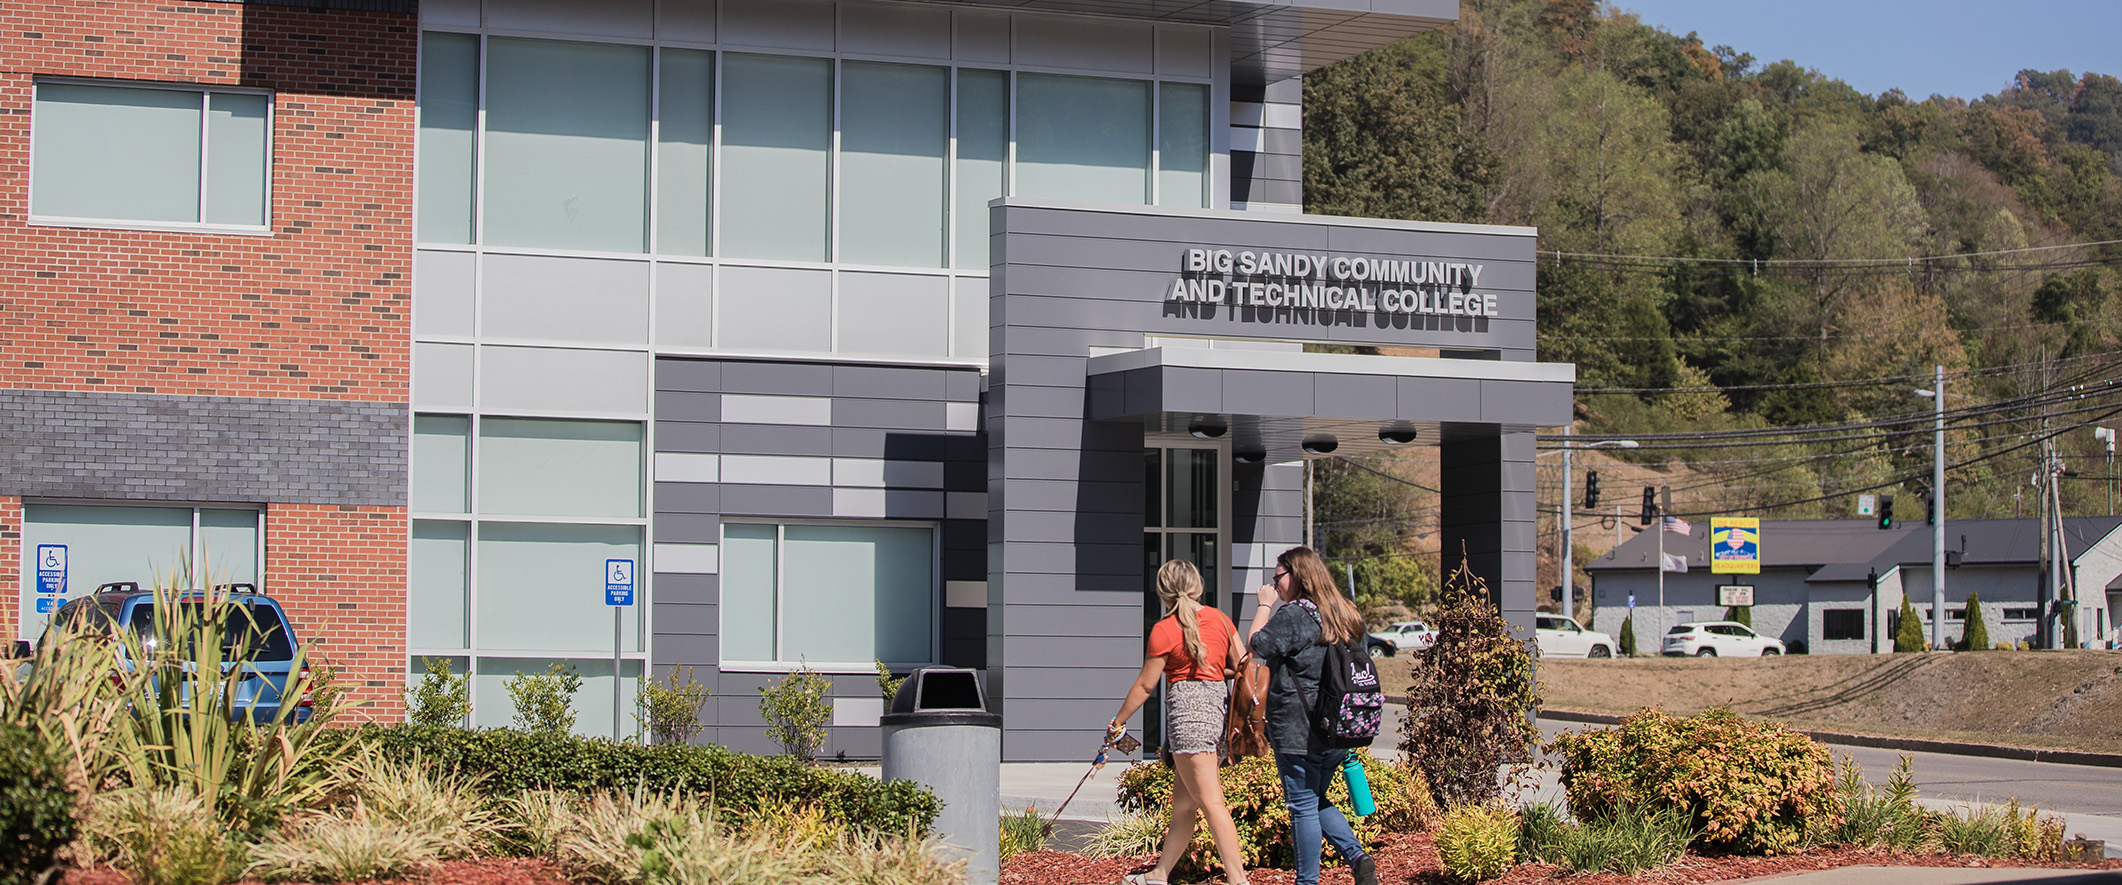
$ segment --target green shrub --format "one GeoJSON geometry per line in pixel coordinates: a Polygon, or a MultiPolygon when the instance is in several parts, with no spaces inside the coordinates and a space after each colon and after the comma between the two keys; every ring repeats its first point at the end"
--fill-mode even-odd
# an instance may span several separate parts
{"type": "Polygon", "coordinates": [[[1521,862],[1561,863],[1556,858],[1556,850],[1572,825],[1553,804],[1544,802],[1537,802],[1520,809],[1517,855],[1521,862]]]}
{"type": "Polygon", "coordinates": [[[1529,715],[1540,703],[1532,673],[1532,647],[1490,603],[1486,584],[1463,563],[1446,582],[1446,605],[1432,622],[1437,635],[1432,645],[1416,654],[1408,697],[1409,713],[1399,751],[1421,770],[1439,806],[1487,803],[1499,797],[1506,771],[1521,770],[1531,762],[1540,732],[1529,715]]]}
{"type": "Polygon", "coordinates": [[[1966,617],[1961,641],[1957,647],[1961,650],[1981,651],[1991,649],[1991,643],[1983,616],[1978,593],[1971,591],[1966,602],[1966,617]]]}
{"type": "Polygon", "coordinates": [[[874,661],[877,675],[877,682],[882,698],[888,706],[893,700],[898,690],[907,677],[893,675],[890,669],[879,659],[874,661]]]}
{"type": "Polygon", "coordinates": [[[1894,652],[1899,653],[1921,652],[1927,650],[1927,642],[1924,637],[1922,621],[1908,598],[1904,593],[1899,615],[1899,622],[1894,639],[1894,652]]]}
{"type": "Polygon", "coordinates": [[[244,865],[226,827],[215,818],[210,803],[183,790],[167,788],[136,788],[101,794],[94,799],[89,821],[93,854],[130,874],[136,885],[219,885],[234,880],[244,865]]]}
{"type": "Polygon", "coordinates": [[[505,729],[476,730],[400,725],[334,731],[334,740],[370,745],[386,758],[402,762],[418,756],[435,769],[483,779],[485,790],[494,795],[513,795],[525,790],[557,790],[585,796],[602,791],[648,790],[711,799],[720,810],[745,812],[775,804],[816,804],[836,822],[885,833],[926,832],[939,809],[934,794],[907,780],[884,783],[858,773],[808,766],[788,757],[754,756],[716,747],[669,745],[646,746],[563,735],[546,736],[505,729]]]}
{"type": "Polygon", "coordinates": [[[556,855],[561,834],[572,821],[574,800],[571,794],[546,790],[521,790],[498,803],[499,825],[495,844],[500,850],[513,856],[536,857],[552,857],[556,855]]]}
{"type": "Polygon", "coordinates": [[[1002,815],[999,824],[999,861],[1006,864],[1011,858],[1020,853],[1040,851],[1045,845],[1046,823],[1033,806],[1027,806],[1022,813],[1002,815]]]}
{"type": "Polygon", "coordinates": [[[1500,805],[1460,805],[1445,814],[1435,842],[1446,876],[1462,882],[1476,882],[1499,878],[1514,865],[1520,823],[1512,811],[1500,805]]]}
{"type": "Polygon", "coordinates": [[[565,665],[555,662],[548,665],[545,673],[519,672],[504,681],[503,685],[510,697],[514,708],[513,723],[516,728],[535,734],[557,736],[572,733],[576,719],[572,701],[581,684],[581,677],[572,665],[565,665]]]}
{"type": "Polygon", "coordinates": [[[1163,835],[1168,823],[1168,815],[1150,811],[1127,811],[1097,829],[1086,839],[1080,850],[1083,855],[1094,858],[1132,857],[1159,851],[1163,835]]]}
{"type": "Polygon", "coordinates": [[[1724,620],[1738,623],[1752,628],[1751,606],[1731,606],[1726,608],[1724,620]]]}
{"type": "Polygon", "coordinates": [[[827,699],[831,685],[828,679],[805,666],[770,685],[760,687],[760,714],[768,722],[767,736],[782,746],[784,753],[806,763],[814,758],[825,739],[825,726],[830,720],[831,708],[827,699]]]}
{"type": "Polygon", "coordinates": [[[470,674],[454,674],[448,659],[426,657],[422,659],[424,674],[420,680],[406,691],[408,720],[416,725],[437,726],[462,726],[470,716],[470,674]]]}
{"type": "Polygon", "coordinates": [[[41,880],[45,872],[55,867],[57,853],[73,840],[75,831],[73,812],[75,797],[67,785],[64,765],[33,732],[13,725],[0,724],[0,885],[24,885],[41,880]]]}
{"type": "Polygon", "coordinates": [[[1811,838],[1816,842],[1909,851],[1921,848],[1929,839],[1930,813],[1917,806],[1911,758],[1903,754],[1883,790],[1866,783],[1854,758],[1844,756],[1836,789],[1840,818],[1818,820],[1820,830],[1811,838]]]}
{"type": "Polygon", "coordinates": [[[1617,638],[1619,648],[1618,653],[1624,657],[1632,657],[1636,655],[1638,645],[1633,627],[1633,618],[1632,612],[1625,617],[1617,638]]]}
{"type": "Polygon", "coordinates": [[[2047,861],[2060,859],[2064,830],[2063,822],[2054,817],[2043,817],[2034,809],[2022,810],[2015,798],[2005,806],[1981,806],[1957,808],[1936,816],[1938,842],[1950,852],[1994,857],[2010,857],[2047,861]]]}
{"type": "Polygon", "coordinates": [[[712,694],[710,690],[696,681],[691,666],[673,668],[661,680],[651,679],[646,682],[636,700],[637,709],[636,718],[651,741],[660,744],[687,744],[700,730],[698,711],[712,694]]]}
{"type": "Polygon", "coordinates": [[[1563,758],[1562,779],[1571,809],[1583,820],[1607,819],[1626,806],[1650,811],[1670,806],[1685,813],[1702,846],[1741,853],[1776,854],[1796,848],[1807,829],[1835,816],[1835,768],[1829,752],[1813,740],[1772,723],[1749,722],[1722,708],[1684,719],[1648,709],[1625,719],[1617,727],[1564,734],[1554,745],[1563,758]]]}
{"type": "MultiPolygon", "coordinates": [[[[1241,845],[1246,866],[1290,866],[1294,861],[1288,811],[1284,801],[1279,774],[1271,756],[1246,757],[1220,770],[1220,781],[1241,845]]],[[[1366,817],[1355,815],[1344,778],[1334,778],[1326,798],[1345,813],[1361,842],[1375,845],[1385,833],[1416,831],[1434,819],[1436,812],[1419,771],[1378,762],[1365,750],[1356,750],[1357,758],[1363,761],[1376,806],[1374,813],[1366,817]]],[[[1156,817],[1154,845],[1168,823],[1173,771],[1158,761],[1132,764],[1119,777],[1118,800],[1122,809],[1156,817]]],[[[1178,869],[1191,872],[1220,869],[1220,862],[1204,820],[1200,822],[1178,869]]]]}
{"type": "Polygon", "coordinates": [[[1612,872],[1628,875],[1665,865],[1677,860],[1697,835],[1687,814],[1677,808],[1625,805],[1614,809],[1606,816],[1588,820],[1565,832],[1559,846],[1560,863],[1579,873],[1612,872]]]}

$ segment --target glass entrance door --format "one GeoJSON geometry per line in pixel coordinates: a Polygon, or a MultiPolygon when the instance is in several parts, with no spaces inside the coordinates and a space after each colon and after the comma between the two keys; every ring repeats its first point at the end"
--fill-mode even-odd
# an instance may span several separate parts
{"type": "MultiPolygon", "coordinates": [[[[1182,559],[1194,564],[1203,578],[1202,605],[1229,611],[1224,586],[1228,564],[1229,483],[1226,478],[1228,454],[1224,447],[1189,438],[1164,440],[1151,437],[1144,452],[1144,536],[1143,540],[1144,640],[1163,612],[1156,584],[1157,571],[1167,560],[1182,559]]],[[[1164,732],[1162,686],[1144,716],[1145,745],[1160,746],[1164,732]]]]}

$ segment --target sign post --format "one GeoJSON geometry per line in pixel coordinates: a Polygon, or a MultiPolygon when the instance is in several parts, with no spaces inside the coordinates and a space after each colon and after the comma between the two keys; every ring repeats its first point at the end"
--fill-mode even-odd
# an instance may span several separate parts
{"type": "Polygon", "coordinates": [[[67,589],[68,557],[68,546],[58,544],[41,544],[36,546],[37,595],[35,603],[35,611],[40,614],[53,614],[62,601],[67,589]]]}
{"type": "Polygon", "coordinates": [[[621,735],[622,685],[621,673],[623,636],[622,629],[622,609],[633,605],[635,593],[635,562],[630,559],[608,559],[605,564],[605,603],[613,610],[614,624],[614,648],[613,721],[613,741],[619,740],[621,735]]]}

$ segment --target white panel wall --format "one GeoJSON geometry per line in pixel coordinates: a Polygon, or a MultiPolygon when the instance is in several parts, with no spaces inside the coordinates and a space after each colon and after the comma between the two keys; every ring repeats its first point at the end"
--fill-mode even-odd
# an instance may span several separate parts
{"type": "Polygon", "coordinates": [[[480,348],[479,381],[480,407],[486,411],[596,415],[640,415],[648,412],[649,356],[644,352],[486,345],[480,348]]]}
{"type": "Polygon", "coordinates": [[[504,339],[525,339],[575,343],[646,344],[648,326],[648,263],[636,261],[489,254],[485,260],[479,325],[483,336],[504,339]]]}
{"type": "Polygon", "coordinates": [[[653,0],[600,0],[594,3],[583,3],[576,0],[487,0],[486,5],[489,28],[569,35],[644,38],[651,37],[653,29],[653,0]]]}
{"type": "Polygon", "coordinates": [[[420,251],[415,254],[413,273],[413,327],[415,336],[467,337],[474,334],[475,270],[475,254],[466,252],[420,251]]]}

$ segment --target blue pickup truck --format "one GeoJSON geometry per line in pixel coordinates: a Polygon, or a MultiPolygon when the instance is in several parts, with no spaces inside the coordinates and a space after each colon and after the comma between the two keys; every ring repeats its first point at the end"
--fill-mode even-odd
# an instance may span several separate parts
{"type": "MultiPolygon", "coordinates": [[[[281,605],[249,584],[234,584],[216,588],[216,596],[224,594],[232,605],[225,626],[229,646],[223,658],[242,661],[245,674],[236,687],[229,712],[232,721],[271,722],[280,712],[292,679],[298,687],[307,683],[309,675],[305,666],[298,673],[295,664],[297,640],[281,605]]],[[[142,636],[149,647],[160,639],[154,635],[156,594],[129,581],[101,585],[95,593],[69,601],[60,607],[52,623],[79,623],[109,633],[121,628],[142,636]]],[[[306,693],[295,700],[296,708],[289,720],[296,724],[309,720],[311,700],[306,693]]],[[[177,598],[177,605],[206,606],[206,595],[194,590],[177,598]]]]}

